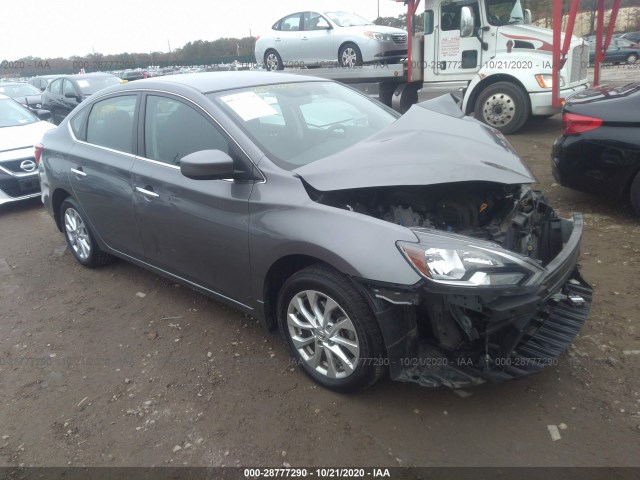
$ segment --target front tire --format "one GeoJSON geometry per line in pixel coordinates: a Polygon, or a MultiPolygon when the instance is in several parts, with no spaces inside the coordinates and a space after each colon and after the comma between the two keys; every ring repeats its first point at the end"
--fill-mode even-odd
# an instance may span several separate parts
{"type": "Polygon", "coordinates": [[[270,71],[284,70],[284,65],[281,57],[276,50],[270,49],[265,53],[264,62],[265,68],[270,71]]]}
{"type": "Polygon", "coordinates": [[[515,132],[521,128],[530,116],[530,107],[526,94],[520,87],[508,82],[498,82],[487,87],[480,94],[476,102],[475,109],[475,118],[499,130],[504,134],[510,134],[515,132]]]}
{"type": "Polygon", "coordinates": [[[338,57],[340,66],[346,68],[351,68],[363,65],[363,61],[362,54],[359,48],[356,44],[352,43],[347,43],[340,48],[338,57]]]}
{"type": "Polygon", "coordinates": [[[634,64],[638,61],[638,57],[639,58],[637,54],[632,53],[627,56],[626,61],[627,64],[634,64]]]}
{"type": "Polygon", "coordinates": [[[364,389],[376,382],[386,370],[386,361],[382,336],[375,318],[367,303],[347,277],[324,265],[313,265],[294,274],[285,282],[278,296],[278,321],[280,330],[290,354],[306,374],[326,388],[342,392],[351,392],[364,389]]]}
{"type": "Polygon", "coordinates": [[[75,200],[70,197],[63,201],[60,212],[66,241],[71,251],[78,262],[86,267],[93,268],[107,264],[113,260],[112,256],[102,251],[97,244],[93,235],[75,200]]]}

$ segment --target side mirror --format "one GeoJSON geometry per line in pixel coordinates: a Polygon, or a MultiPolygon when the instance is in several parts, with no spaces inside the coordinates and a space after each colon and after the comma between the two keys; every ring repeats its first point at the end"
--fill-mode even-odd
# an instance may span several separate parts
{"type": "Polygon", "coordinates": [[[528,25],[531,24],[532,24],[532,13],[530,9],[525,9],[524,12],[524,23],[528,25]]]}
{"type": "Polygon", "coordinates": [[[475,23],[473,14],[471,8],[467,6],[461,8],[460,29],[460,36],[463,38],[472,36],[475,28],[475,23]]]}
{"type": "Polygon", "coordinates": [[[36,113],[37,117],[41,120],[45,121],[50,119],[51,117],[51,113],[49,110],[39,109],[38,109],[36,113]]]}
{"type": "Polygon", "coordinates": [[[67,92],[64,94],[65,98],[76,98],[78,95],[74,92],[67,92]]]}
{"type": "Polygon", "coordinates": [[[180,168],[181,172],[185,177],[196,180],[208,180],[229,179],[234,177],[234,163],[232,158],[227,154],[219,150],[203,150],[184,156],[180,162],[180,168]]]}

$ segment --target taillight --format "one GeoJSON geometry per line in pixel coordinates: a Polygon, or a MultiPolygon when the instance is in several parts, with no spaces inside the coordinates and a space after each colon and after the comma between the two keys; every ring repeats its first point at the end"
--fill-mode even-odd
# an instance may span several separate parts
{"type": "Polygon", "coordinates": [[[569,113],[564,113],[562,119],[564,126],[564,134],[567,135],[577,134],[597,129],[603,124],[603,120],[599,118],[569,113]]]}
{"type": "Polygon", "coordinates": [[[260,35],[259,35],[255,37],[255,41],[257,42],[260,38],[260,35]]]}
{"type": "Polygon", "coordinates": [[[43,146],[40,142],[39,144],[34,145],[34,155],[36,164],[38,164],[40,163],[41,155],[43,150],[43,146]]]}

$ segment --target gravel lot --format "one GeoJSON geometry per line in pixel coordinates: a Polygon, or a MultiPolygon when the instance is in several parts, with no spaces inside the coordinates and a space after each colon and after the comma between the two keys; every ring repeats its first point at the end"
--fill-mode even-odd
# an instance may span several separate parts
{"type": "MultiPolygon", "coordinates": [[[[592,314],[574,345],[560,358],[559,365],[532,377],[500,385],[485,385],[460,392],[444,389],[432,390],[385,380],[360,395],[341,395],[322,389],[290,365],[278,335],[266,332],[253,320],[199,294],[122,261],[96,271],[77,265],[40,201],[0,208],[0,466],[133,466],[137,465],[260,466],[599,466],[640,466],[640,326],[640,221],[612,200],[573,192],[557,185],[550,174],[549,155],[551,144],[562,128],[559,117],[531,123],[509,139],[541,182],[539,186],[564,217],[575,211],[585,212],[586,230],[582,251],[583,276],[596,287],[592,314]],[[557,426],[561,439],[553,441],[548,427],[557,426]]],[[[639,69],[608,73],[604,76],[618,83],[640,73],[639,69]]]]}

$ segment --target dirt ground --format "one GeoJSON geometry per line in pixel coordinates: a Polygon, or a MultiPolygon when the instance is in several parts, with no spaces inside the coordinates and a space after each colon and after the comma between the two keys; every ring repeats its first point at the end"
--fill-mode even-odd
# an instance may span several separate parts
{"type": "Polygon", "coordinates": [[[585,195],[558,186],[550,174],[549,147],[562,128],[559,116],[533,123],[509,139],[540,181],[540,187],[563,217],[580,210],[585,213],[586,229],[582,252],[583,275],[596,289],[591,316],[572,348],[560,358],[559,365],[534,376],[499,385],[484,385],[457,393],[448,389],[428,389],[384,380],[360,395],[341,395],[322,389],[292,366],[278,335],[266,332],[253,320],[199,294],[122,261],[94,271],[77,265],[52,221],[38,201],[0,208],[0,466],[222,466],[640,466],[640,275],[640,221],[613,200],[585,195]],[[553,441],[547,426],[558,426],[561,439],[553,441]]]}

